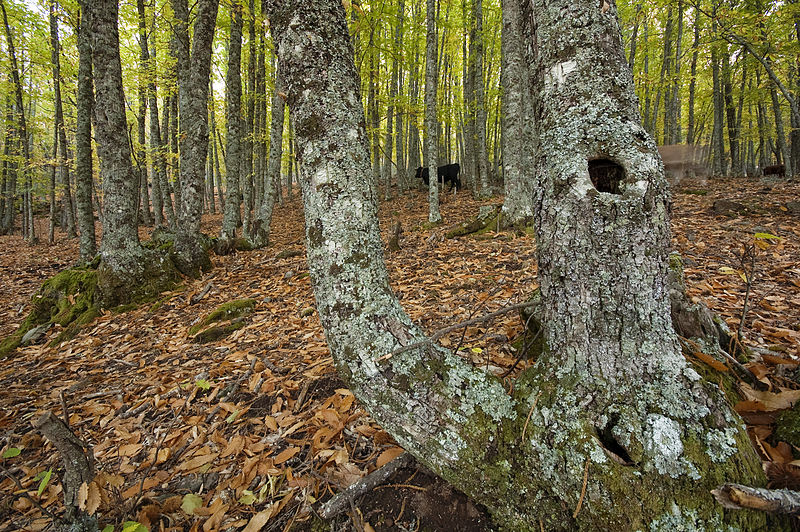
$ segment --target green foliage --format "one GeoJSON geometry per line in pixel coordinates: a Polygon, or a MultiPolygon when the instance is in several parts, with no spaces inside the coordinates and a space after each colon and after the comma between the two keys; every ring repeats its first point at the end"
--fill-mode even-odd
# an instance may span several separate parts
{"type": "Polygon", "coordinates": [[[4,459],[12,458],[17,456],[21,453],[21,449],[12,447],[7,449],[7,450],[3,452],[2,457],[4,459]]]}
{"type": "Polygon", "coordinates": [[[51,478],[52,474],[52,469],[48,469],[47,471],[40,472],[34,477],[34,481],[40,481],[37,489],[37,495],[41,496],[48,484],[51,478]]]}

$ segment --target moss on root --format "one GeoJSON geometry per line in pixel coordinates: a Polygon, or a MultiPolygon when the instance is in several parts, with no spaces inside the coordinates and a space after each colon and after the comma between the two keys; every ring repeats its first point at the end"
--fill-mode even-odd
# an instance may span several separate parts
{"type": "Polygon", "coordinates": [[[114,308],[118,311],[124,311],[156,298],[161,292],[174,288],[180,277],[167,254],[148,250],[148,259],[139,275],[122,276],[113,272],[107,264],[101,261],[88,267],[77,267],[62,271],[46,281],[31,299],[31,311],[15,332],[0,343],[0,358],[6,357],[21,345],[26,333],[45,324],[57,324],[64,329],[50,342],[51,347],[74,337],[82,327],[95,319],[99,314],[101,308],[114,308]]]}
{"type": "Polygon", "coordinates": [[[189,335],[193,337],[193,341],[201,343],[205,343],[216,340],[233,332],[243,327],[245,324],[243,317],[253,312],[257,301],[253,299],[242,299],[228,302],[219,306],[200,322],[196,324],[189,329],[189,335]],[[225,321],[231,322],[223,325],[216,325],[209,327],[213,324],[219,324],[225,321]]]}

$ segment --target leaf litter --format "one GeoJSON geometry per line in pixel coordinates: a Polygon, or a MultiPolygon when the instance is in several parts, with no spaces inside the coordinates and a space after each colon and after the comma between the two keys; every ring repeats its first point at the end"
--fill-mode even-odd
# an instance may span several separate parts
{"type": "MultiPolygon", "coordinates": [[[[41,344],[23,347],[0,365],[0,442],[3,466],[47,512],[60,513],[61,487],[56,477],[42,486],[47,471],[61,473],[60,456],[30,425],[46,409],[68,418],[73,431],[93,448],[98,475],[79,491],[79,504],[106,524],[135,529],[134,521],[151,530],[308,530],[316,506],[402,452],[390,436],[377,425],[337,377],[317,315],[304,258],[302,208],[297,197],[276,208],[271,246],[265,249],[213,258],[214,270],[151,304],[120,314],[106,311],[73,339],[54,348],[46,344],[60,332],[53,326],[41,344]],[[223,304],[248,297],[257,302],[244,327],[207,344],[194,344],[188,330],[223,304]]],[[[684,181],[673,189],[673,246],[684,256],[689,297],[703,300],[736,331],[742,312],[747,277],[740,275],[742,246],[761,236],[744,330],[744,344],[759,349],[746,365],[767,388],[761,391],[739,382],[739,410],[762,458],[791,483],[798,447],[774,437],[775,418],[800,399],[800,216],[787,210],[786,202],[799,196],[799,184],[729,179],[704,182],[684,181]],[[715,215],[711,205],[720,198],[748,205],[748,215],[715,215]],[[691,193],[702,186],[706,195],[691,193]]],[[[402,224],[401,250],[385,254],[393,288],[412,319],[430,332],[526,300],[536,284],[535,247],[531,237],[491,232],[475,238],[443,239],[446,229],[475,215],[480,204],[465,193],[443,195],[442,213],[449,226],[426,228],[426,195],[414,193],[381,205],[381,235],[388,242],[397,220],[402,224]]],[[[489,519],[481,507],[416,465],[396,472],[388,484],[373,490],[337,521],[340,529],[409,530],[416,529],[489,530],[489,519]]],[[[0,338],[10,334],[25,317],[28,301],[43,281],[76,261],[78,243],[58,233],[56,243],[29,248],[18,236],[3,237],[0,258],[0,338]]],[[[518,315],[513,313],[443,336],[439,343],[499,374],[512,366],[516,357],[509,343],[523,331],[518,315]]],[[[0,530],[43,530],[50,521],[5,475],[0,483],[0,530]]],[[[217,234],[221,216],[204,216],[204,231],[217,234]]],[[[727,370],[716,360],[706,366],[720,374],[727,370]]]]}

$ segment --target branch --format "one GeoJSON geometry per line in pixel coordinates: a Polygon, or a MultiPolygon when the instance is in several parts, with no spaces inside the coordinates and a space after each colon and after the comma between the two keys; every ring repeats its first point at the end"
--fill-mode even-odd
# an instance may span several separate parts
{"type": "Polygon", "coordinates": [[[405,452],[382,467],[376,470],[350,485],[343,491],[336,495],[320,507],[319,514],[323,519],[330,519],[348,508],[353,501],[384,482],[399,469],[408,465],[411,461],[411,455],[405,452]]]}
{"type": "Polygon", "coordinates": [[[534,305],[531,301],[508,306],[483,316],[458,323],[448,327],[439,330],[428,338],[399,348],[378,358],[378,361],[387,360],[398,354],[420,347],[431,345],[442,337],[455,330],[491,320],[498,316],[506,314],[512,311],[530,307],[534,305]]]}
{"type": "Polygon", "coordinates": [[[800,493],[785,489],[773,490],[762,488],[754,488],[737,484],[728,483],[711,492],[720,504],[729,509],[742,509],[746,508],[781,514],[800,515],[800,493]]]}

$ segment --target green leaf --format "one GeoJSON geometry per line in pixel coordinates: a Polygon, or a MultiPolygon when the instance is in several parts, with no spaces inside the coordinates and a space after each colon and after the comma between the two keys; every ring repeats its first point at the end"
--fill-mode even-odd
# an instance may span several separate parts
{"type": "Polygon", "coordinates": [[[780,239],[780,237],[767,233],[763,233],[759,232],[754,234],[754,238],[757,239],[767,239],[769,240],[780,239]]]}
{"type": "Polygon", "coordinates": [[[181,508],[187,515],[192,515],[196,508],[202,507],[203,502],[201,497],[195,494],[191,493],[184,495],[182,505],[181,503],[181,508]]]}
{"type": "Polygon", "coordinates": [[[48,484],[52,475],[52,469],[46,470],[48,471],[38,473],[34,480],[40,480],[40,482],[37,491],[37,495],[40,497],[48,484]]]}
{"type": "Polygon", "coordinates": [[[737,271],[730,267],[724,266],[719,268],[719,273],[727,275],[733,275],[737,274],[737,271]]]}
{"type": "Polygon", "coordinates": [[[239,504],[248,505],[255,503],[256,498],[252,491],[248,490],[243,490],[242,494],[238,500],[239,504]]]}
{"type": "Polygon", "coordinates": [[[206,390],[210,389],[211,385],[208,381],[204,379],[200,379],[195,382],[195,385],[200,388],[204,390],[206,390]]]}
{"type": "Polygon", "coordinates": [[[102,532],[113,532],[114,530],[114,526],[112,525],[106,525],[102,530],[102,532]]]}
{"type": "Polygon", "coordinates": [[[18,448],[11,447],[4,451],[2,455],[2,458],[6,459],[8,458],[12,458],[18,456],[21,452],[22,451],[18,448]]]}
{"type": "Polygon", "coordinates": [[[478,347],[475,347],[471,348],[472,353],[477,354],[481,354],[483,351],[483,349],[478,347]]]}
{"type": "Polygon", "coordinates": [[[238,417],[241,411],[241,410],[238,409],[232,413],[226,418],[226,422],[229,423],[233,423],[238,417]]]}
{"type": "Polygon", "coordinates": [[[123,525],[122,532],[149,532],[147,528],[135,521],[126,521],[123,525]]]}

